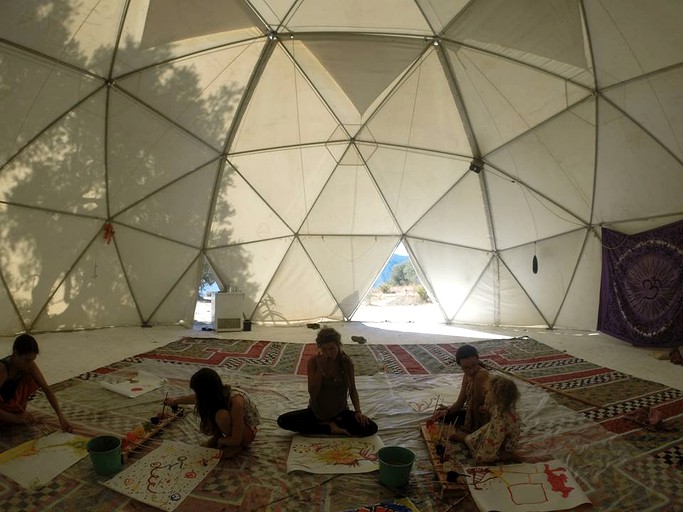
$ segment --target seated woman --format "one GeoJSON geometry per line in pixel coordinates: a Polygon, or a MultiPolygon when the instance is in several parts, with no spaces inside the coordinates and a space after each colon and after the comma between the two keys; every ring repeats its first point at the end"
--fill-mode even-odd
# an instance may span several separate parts
{"type": "Polygon", "coordinates": [[[378,426],[362,412],[356,387],[354,364],[348,355],[342,351],[341,336],[334,328],[324,328],[319,331],[316,340],[319,354],[309,360],[307,365],[309,404],[306,409],[288,412],[278,417],[277,423],[283,429],[310,435],[331,434],[363,437],[373,435],[378,431],[378,426]],[[347,399],[349,395],[355,411],[349,409],[347,399]]]}
{"type": "Polygon", "coordinates": [[[458,425],[464,431],[468,433],[477,430],[488,421],[488,415],[484,407],[486,388],[489,378],[489,372],[480,364],[478,351],[473,345],[465,344],[458,348],[456,352],[456,363],[462,370],[464,374],[459,394],[455,402],[447,407],[440,406],[434,413],[432,419],[444,423],[458,425]]]}
{"type": "Polygon", "coordinates": [[[202,446],[221,449],[223,458],[229,458],[249,447],[255,438],[260,419],[260,415],[256,406],[245,392],[225,384],[217,372],[209,368],[202,368],[192,375],[190,382],[192,394],[166,399],[164,403],[170,406],[181,404],[195,404],[195,412],[200,420],[200,430],[209,437],[202,446]]]}
{"type": "Polygon", "coordinates": [[[466,444],[477,464],[486,464],[498,461],[503,462],[520,462],[515,452],[520,435],[521,422],[516,412],[516,403],[519,397],[518,388],[512,380],[500,375],[496,375],[491,378],[487,386],[486,405],[491,415],[490,421],[471,434],[456,432],[449,436],[450,441],[458,441],[466,444]]]}
{"type": "Polygon", "coordinates": [[[38,344],[34,337],[28,334],[21,334],[14,340],[12,354],[0,360],[0,424],[30,424],[35,422],[34,417],[26,410],[29,397],[41,388],[58,417],[62,430],[72,432],[72,427],[63,415],[55,394],[50,388],[35,361],[39,352],[38,344]]]}

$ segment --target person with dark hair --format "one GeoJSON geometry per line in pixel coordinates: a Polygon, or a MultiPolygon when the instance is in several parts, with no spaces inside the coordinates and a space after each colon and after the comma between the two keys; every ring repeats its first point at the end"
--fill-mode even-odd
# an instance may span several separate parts
{"type": "Polygon", "coordinates": [[[320,330],[316,338],[318,353],[307,362],[307,372],[309,403],[306,409],[292,411],[278,416],[277,423],[283,429],[310,435],[330,434],[363,437],[373,435],[378,431],[378,426],[362,412],[355,382],[355,369],[351,358],[342,350],[341,335],[333,328],[325,327],[320,330]],[[350,410],[348,404],[349,396],[355,411],[350,410]]]}
{"type": "Polygon", "coordinates": [[[165,399],[164,404],[171,406],[182,404],[195,404],[195,413],[200,419],[200,430],[209,437],[202,446],[221,449],[223,453],[223,458],[229,458],[249,447],[255,438],[260,420],[260,416],[257,406],[245,392],[237,388],[224,384],[220,376],[215,370],[208,368],[202,368],[192,375],[190,382],[190,387],[194,393],[187,395],[165,399]]]}
{"type": "Polygon", "coordinates": [[[31,424],[36,422],[35,418],[27,410],[27,404],[30,396],[40,389],[42,389],[48,401],[56,413],[62,429],[67,432],[72,432],[72,427],[63,414],[56,396],[50,388],[35,361],[39,352],[38,344],[34,337],[28,334],[21,334],[14,340],[12,354],[0,360],[0,424],[31,424]]]}
{"type": "Polygon", "coordinates": [[[472,432],[478,429],[488,421],[488,415],[484,406],[486,387],[490,376],[488,371],[480,364],[478,351],[474,346],[466,344],[458,348],[456,352],[456,363],[462,370],[464,374],[459,394],[455,402],[447,407],[441,406],[433,413],[432,420],[459,425],[466,432],[472,432]]]}
{"type": "Polygon", "coordinates": [[[490,421],[471,434],[456,432],[449,436],[450,441],[465,442],[477,464],[489,464],[497,461],[514,462],[519,462],[519,458],[515,453],[520,435],[521,425],[520,419],[516,411],[516,404],[519,398],[519,392],[515,382],[501,375],[496,375],[491,377],[487,385],[486,405],[491,414],[490,421]]]}

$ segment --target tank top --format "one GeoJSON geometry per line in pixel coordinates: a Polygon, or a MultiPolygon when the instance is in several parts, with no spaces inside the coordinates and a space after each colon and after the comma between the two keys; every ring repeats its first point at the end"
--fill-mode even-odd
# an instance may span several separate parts
{"type": "Polygon", "coordinates": [[[231,387],[230,399],[234,398],[237,395],[241,396],[245,402],[244,409],[244,425],[253,429],[260,424],[260,414],[255,404],[246,393],[238,388],[231,387]]]}
{"type": "MultiPolygon", "coordinates": [[[[0,396],[5,403],[11,401],[15,396],[17,388],[21,380],[27,373],[20,371],[17,375],[10,379],[9,377],[5,380],[0,388],[0,396]]],[[[10,368],[10,360],[11,356],[8,356],[0,360],[0,362],[5,365],[8,375],[10,368]]]]}
{"type": "MultiPolygon", "coordinates": [[[[343,363],[339,372],[334,378],[330,378],[323,376],[320,391],[316,399],[309,399],[309,406],[317,418],[326,421],[333,418],[343,411],[348,409],[347,399],[349,391],[343,363]]],[[[344,356],[342,355],[342,362],[344,356]]]]}

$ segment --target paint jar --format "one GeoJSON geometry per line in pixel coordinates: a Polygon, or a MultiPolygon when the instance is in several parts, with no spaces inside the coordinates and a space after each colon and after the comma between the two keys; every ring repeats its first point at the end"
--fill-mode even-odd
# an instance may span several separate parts
{"type": "Polygon", "coordinates": [[[90,440],[87,444],[87,449],[96,473],[103,475],[111,475],[117,472],[122,468],[121,445],[121,441],[118,437],[110,436],[99,436],[90,440]]]}
{"type": "Polygon", "coordinates": [[[415,454],[410,450],[406,448],[395,446],[381,448],[377,453],[379,461],[379,479],[380,483],[389,487],[403,487],[407,485],[409,480],[409,476],[415,459],[415,454]]]}

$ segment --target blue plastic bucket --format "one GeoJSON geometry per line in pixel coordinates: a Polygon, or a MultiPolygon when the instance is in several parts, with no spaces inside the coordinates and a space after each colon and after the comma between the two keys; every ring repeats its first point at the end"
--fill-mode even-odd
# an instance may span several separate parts
{"type": "Polygon", "coordinates": [[[99,436],[90,440],[87,444],[87,449],[94,468],[97,473],[103,475],[111,475],[117,472],[122,468],[121,445],[121,441],[118,437],[110,436],[99,436]]]}
{"type": "Polygon", "coordinates": [[[415,454],[410,450],[406,448],[395,446],[381,448],[378,452],[379,466],[379,479],[380,483],[389,487],[403,487],[407,485],[409,480],[409,476],[415,459],[415,454]]]}

